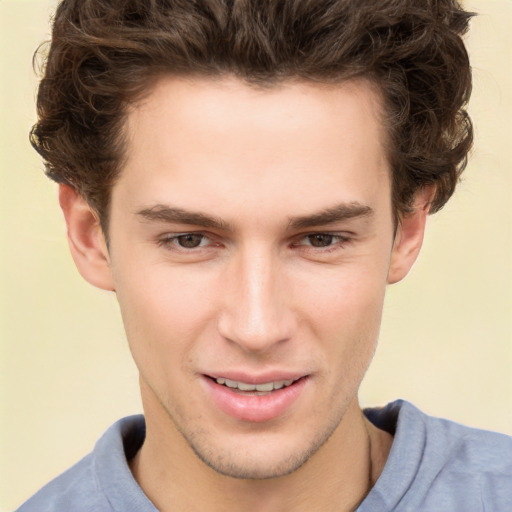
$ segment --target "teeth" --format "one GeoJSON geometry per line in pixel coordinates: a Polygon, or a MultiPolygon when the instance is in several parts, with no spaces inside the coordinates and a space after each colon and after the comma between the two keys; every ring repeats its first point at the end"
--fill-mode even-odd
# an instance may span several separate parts
{"type": "Polygon", "coordinates": [[[259,384],[250,384],[242,382],[233,381],[229,379],[221,378],[217,378],[216,381],[219,384],[224,385],[230,388],[234,389],[238,389],[242,391],[248,391],[269,392],[273,390],[277,390],[291,385],[295,381],[292,379],[288,380],[271,382],[259,384]]]}
{"type": "Polygon", "coordinates": [[[294,381],[292,378],[291,380],[279,381],[274,382],[274,389],[280,389],[283,387],[287,387],[291,385],[294,381]]]}
{"type": "Polygon", "coordinates": [[[234,384],[237,388],[243,391],[252,391],[256,390],[257,387],[254,385],[244,383],[240,382],[238,382],[234,384]]]}
{"type": "Polygon", "coordinates": [[[269,392],[273,390],[274,388],[274,383],[272,382],[268,382],[270,383],[258,384],[256,386],[256,390],[262,392],[269,392]]]}
{"type": "Polygon", "coordinates": [[[231,388],[236,388],[238,387],[238,383],[234,381],[228,380],[230,379],[225,379],[225,385],[231,388]]]}

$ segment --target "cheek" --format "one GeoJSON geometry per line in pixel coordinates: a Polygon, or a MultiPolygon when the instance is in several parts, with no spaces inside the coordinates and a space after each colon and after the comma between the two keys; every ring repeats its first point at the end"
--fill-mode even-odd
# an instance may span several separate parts
{"type": "Polygon", "coordinates": [[[323,300],[317,300],[318,313],[315,336],[321,343],[325,360],[325,371],[321,377],[329,391],[325,395],[327,402],[333,404],[341,404],[345,408],[347,400],[355,396],[375,352],[379,334],[384,296],[384,286],[380,286],[373,282],[373,286],[362,280],[350,280],[348,278],[337,283],[336,291],[325,295],[323,300]]]}
{"type": "Polygon", "coordinates": [[[355,394],[375,351],[379,333],[384,299],[386,267],[382,265],[354,265],[333,269],[329,276],[314,280],[315,286],[309,288],[309,300],[303,294],[303,299],[309,301],[309,306],[304,305],[302,310],[303,324],[303,331],[309,332],[320,348],[324,371],[320,376],[327,386],[334,394],[325,394],[333,403],[355,394]]]}
{"type": "Polygon", "coordinates": [[[329,304],[324,304],[318,336],[329,344],[327,351],[338,364],[339,376],[345,381],[358,381],[364,373],[374,354],[379,334],[383,301],[383,293],[379,292],[377,286],[373,289],[366,289],[359,284],[355,286],[343,286],[329,304]]]}
{"type": "Polygon", "coordinates": [[[295,292],[297,296],[302,296],[302,301],[303,316],[310,319],[310,323],[319,331],[316,335],[321,335],[322,331],[329,330],[333,336],[338,336],[344,339],[351,337],[365,339],[369,337],[376,338],[380,324],[386,284],[386,267],[366,265],[362,262],[361,264],[347,265],[343,267],[333,268],[328,274],[305,276],[303,283],[298,283],[295,292]]]}
{"type": "Polygon", "coordinates": [[[201,336],[201,332],[211,327],[214,315],[211,295],[215,290],[215,284],[207,282],[202,275],[185,270],[174,271],[164,264],[146,265],[131,265],[124,268],[118,268],[115,276],[117,296],[129,344],[137,364],[143,360],[151,360],[151,364],[158,364],[184,355],[188,348],[201,336]],[[140,271],[129,271],[138,267],[140,271]]]}

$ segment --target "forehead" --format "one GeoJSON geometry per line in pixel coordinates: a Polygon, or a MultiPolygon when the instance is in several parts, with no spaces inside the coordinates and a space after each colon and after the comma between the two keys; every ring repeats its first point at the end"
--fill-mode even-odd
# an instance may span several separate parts
{"type": "MultiPolygon", "coordinates": [[[[171,203],[175,206],[200,210],[207,208],[256,208],[262,214],[262,205],[277,201],[295,210],[325,208],[326,202],[361,202],[365,196],[389,191],[389,173],[385,148],[385,136],[381,119],[381,99],[376,87],[364,80],[329,85],[306,82],[286,82],[270,87],[256,87],[234,78],[210,79],[191,79],[167,77],[159,80],[149,94],[129,112],[127,120],[127,160],[119,181],[113,189],[113,200],[120,195],[138,202],[134,209],[149,202],[171,203]]],[[[288,212],[299,215],[302,211],[288,212]]]]}

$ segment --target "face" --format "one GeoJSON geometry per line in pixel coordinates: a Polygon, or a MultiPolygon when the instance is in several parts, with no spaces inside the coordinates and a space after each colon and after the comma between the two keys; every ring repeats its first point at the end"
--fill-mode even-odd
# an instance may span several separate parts
{"type": "Polygon", "coordinates": [[[364,81],[331,86],[295,82],[260,90],[233,79],[211,80],[166,78],[158,82],[149,96],[129,113],[127,125],[127,162],[112,193],[108,266],[118,298],[131,350],[140,372],[143,401],[147,418],[149,441],[156,431],[172,446],[183,446],[220,473],[243,478],[265,478],[291,473],[313,456],[349,422],[357,402],[357,391],[376,346],[386,285],[394,255],[390,178],[380,118],[378,93],[364,81]]]}

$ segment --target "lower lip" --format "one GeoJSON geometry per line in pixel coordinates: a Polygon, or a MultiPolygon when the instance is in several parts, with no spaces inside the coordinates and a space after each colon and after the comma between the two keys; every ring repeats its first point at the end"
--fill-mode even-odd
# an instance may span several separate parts
{"type": "Polygon", "coordinates": [[[226,386],[220,384],[208,377],[203,378],[210,392],[210,395],[214,403],[225,413],[239,420],[250,422],[262,422],[271,420],[284,414],[294,403],[298,399],[304,388],[308,379],[305,377],[301,378],[291,385],[271,392],[259,395],[245,394],[242,392],[238,392],[226,386]]]}

